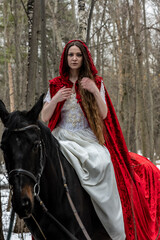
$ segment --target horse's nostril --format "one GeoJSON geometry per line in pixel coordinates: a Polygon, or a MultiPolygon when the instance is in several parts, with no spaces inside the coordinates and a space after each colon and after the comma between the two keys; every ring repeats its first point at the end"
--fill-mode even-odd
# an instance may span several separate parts
{"type": "Polygon", "coordinates": [[[22,207],[25,208],[26,208],[26,210],[32,209],[31,208],[31,202],[29,198],[23,198],[22,203],[22,207]]]}

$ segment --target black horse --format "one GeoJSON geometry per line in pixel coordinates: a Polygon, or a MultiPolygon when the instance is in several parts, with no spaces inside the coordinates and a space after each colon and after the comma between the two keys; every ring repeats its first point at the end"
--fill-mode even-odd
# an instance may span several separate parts
{"type": "Polygon", "coordinates": [[[23,218],[28,228],[36,240],[41,240],[45,239],[50,240],[66,240],[73,239],[53,220],[52,215],[77,239],[81,240],[86,239],[79,225],[76,220],[67,198],[61,173],[60,160],[63,166],[70,194],[80,217],[91,238],[97,240],[110,239],[108,235],[102,226],[94,211],[90,198],[82,188],[74,170],[60,151],[60,147],[57,141],[52,135],[49,129],[38,120],[38,117],[43,105],[43,94],[30,111],[16,111],[10,114],[6,109],[4,103],[0,100],[0,117],[5,127],[2,137],[1,148],[3,152],[5,163],[9,178],[9,182],[12,187],[13,192],[12,199],[12,204],[13,208],[20,218],[23,218]],[[41,199],[48,210],[49,214],[43,209],[41,199]],[[39,196],[41,200],[39,201],[39,196]]]}

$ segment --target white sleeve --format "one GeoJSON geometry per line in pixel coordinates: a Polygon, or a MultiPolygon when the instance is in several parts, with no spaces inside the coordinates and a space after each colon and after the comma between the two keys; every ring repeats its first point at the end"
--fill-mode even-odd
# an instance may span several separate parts
{"type": "Polygon", "coordinates": [[[44,99],[44,103],[47,102],[49,103],[51,101],[50,90],[49,88],[48,91],[44,99]]]}
{"type": "Polygon", "coordinates": [[[103,80],[101,83],[100,93],[102,98],[105,103],[106,103],[105,98],[105,90],[103,80]]]}

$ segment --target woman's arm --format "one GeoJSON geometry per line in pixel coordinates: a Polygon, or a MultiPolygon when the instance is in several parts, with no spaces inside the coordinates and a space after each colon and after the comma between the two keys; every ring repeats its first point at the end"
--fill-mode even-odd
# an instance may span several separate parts
{"type": "Polygon", "coordinates": [[[61,102],[69,98],[70,98],[71,94],[71,88],[68,88],[64,87],[62,88],[54,95],[49,103],[47,102],[44,104],[41,114],[42,121],[46,122],[49,121],[53,114],[56,108],[58,102],[61,102]]]}
{"type": "Polygon", "coordinates": [[[96,100],[102,119],[105,119],[107,115],[108,109],[107,110],[107,106],[106,104],[102,98],[102,97],[99,90],[96,85],[94,81],[88,78],[84,78],[86,77],[82,78],[81,82],[82,88],[86,89],[87,90],[93,94],[96,100]]]}

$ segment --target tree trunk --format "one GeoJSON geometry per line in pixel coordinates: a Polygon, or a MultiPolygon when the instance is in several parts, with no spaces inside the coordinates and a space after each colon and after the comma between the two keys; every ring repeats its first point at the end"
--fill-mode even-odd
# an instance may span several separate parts
{"type": "Polygon", "coordinates": [[[9,84],[9,88],[10,102],[10,108],[11,112],[13,112],[15,108],[14,93],[13,79],[12,74],[11,64],[9,61],[8,66],[8,72],[9,84]]]}
{"type": "Polygon", "coordinates": [[[0,192],[0,240],[4,240],[3,232],[2,227],[2,212],[1,199],[1,190],[0,192]]]}
{"type": "Polygon", "coordinates": [[[83,0],[78,0],[78,4],[79,20],[79,39],[85,42],[86,40],[86,35],[87,25],[86,20],[87,16],[86,18],[85,5],[85,1],[83,0]]]}
{"type": "Polygon", "coordinates": [[[139,0],[136,0],[135,3],[135,19],[134,17],[135,30],[134,37],[137,60],[138,76],[136,80],[136,142],[137,152],[140,148],[141,145],[142,147],[142,154],[145,156],[147,156],[147,138],[148,140],[147,132],[146,117],[144,101],[143,95],[144,97],[143,90],[143,81],[144,77],[143,66],[143,52],[141,44],[140,33],[140,13],[141,15],[140,8],[140,4],[139,0]],[[139,132],[141,132],[141,139],[138,138],[139,132]]]}
{"type": "Polygon", "coordinates": [[[28,75],[27,80],[28,78],[27,84],[27,88],[26,99],[27,109],[30,109],[35,101],[35,87],[36,83],[35,78],[36,80],[36,74],[38,58],[38,42],[39,34],[40,16],[40,0],[36,0],[34,1],[33,12],[33,21],[32,26],[31,39],[29,39],[29,50],[28,69],[28,75]]]}
{"type": "Polygon", "coordinates": [[[41,51],[42,67],[42,84],[43,82],[42,87],[43,89],[42,90],[43,92],[47,92],[48,85],[47,78],[47,65],[46,60],[47,62],[46,55],[46,26],[45,9],[45,4],[44,0],[41,0],[41,51]]]}
{"type": "Polygon", "coordinates": [[[153,120],[153,101],[152,90],[151,79],[149,69],[149,62],[148,45],[147,27],[146,22],[146,14],[145,5],[146,1],[144,0],[143,1],[143,8],[144,26],[145,44],[145,59],[146,71],[147,87],[147,91],[145,95],[145,97],[148,101],[147,108],[148,108],[148,112],[147,116],[148,120],[148,124],[149,142],[149,156],[151,161],[155,163],[154,160],[154,137],[153,120]],[[146,96],[147,93],[147,98],[146,96]]]}
{"type": "Polygon", "coordinates": [[[91,5],[88,19],[87,30],[86,44],[89,45],[90,37],[90,33],[91,23],[93,11],[95,3],[95,0],[92,0],[91,3],[91,5]]]}
{"type": "Polygon", "coordinates": [[[24,11],[23,6],[20,1],[14,0],[13,4],[14,14],[14,39],[15,55],[14,59],[15,63],[14,74],[14,86],[15,86],[14,90],[15,94],[14,93],[15,99],[15,109],[20,109],[20,108],[24,109],[26,107],[25,104],[25,94],[23,94],[23,89],[24,87],[26,92],[26,68],[23,68],[23,63],[25,66],[24,57],[22,53],[23,52],[24,53],[20,48],[22,40],[24,45],[26,44],[26,40],[22,39],[24,36],[24,26],[26,25],[24,21],[25,17],[23,15],[22,11],[23,9],[24,11]]]}
{"type": "Polygon", "coordinates": [[[58,27],[57,18],[56,19],[57,8],[57,4],[58,4],[57,0],[55,0],[55,5],[54,12],[49,1],[48,2],[48,6],[50,11],[52,15],[53,27],[53,32],[55,33],[57,45],[60,53],[62,53],[63,49],[62,46],[62,41],[61,37],[60,30],[58,27]]]}
{"type": "Polygon", "coordinates": [[[76,39],[77,38],[76,33],[77,35],[77,22],[75,8],[75,0],[71,0],[72,14],[73,23],[74,29],[74,38],[76,39]]]}
{"type": "Polygon", "coordinates": [[[17,0],[14,0],[14,26],[15,32],[14,30],[15,44],[15,67],[16,65],[15,72],[15,97],[16,95],[15,100],[15,105],[19,110],[20,98],[21,100],[20,92],[20,88],[19,73],[20,75],[19,62],[18,54],[19,46],[19,41],[18,36],[17,36],[19,32],[18,27],[18,16],[17,12],[18,6],[17,0]]]}

